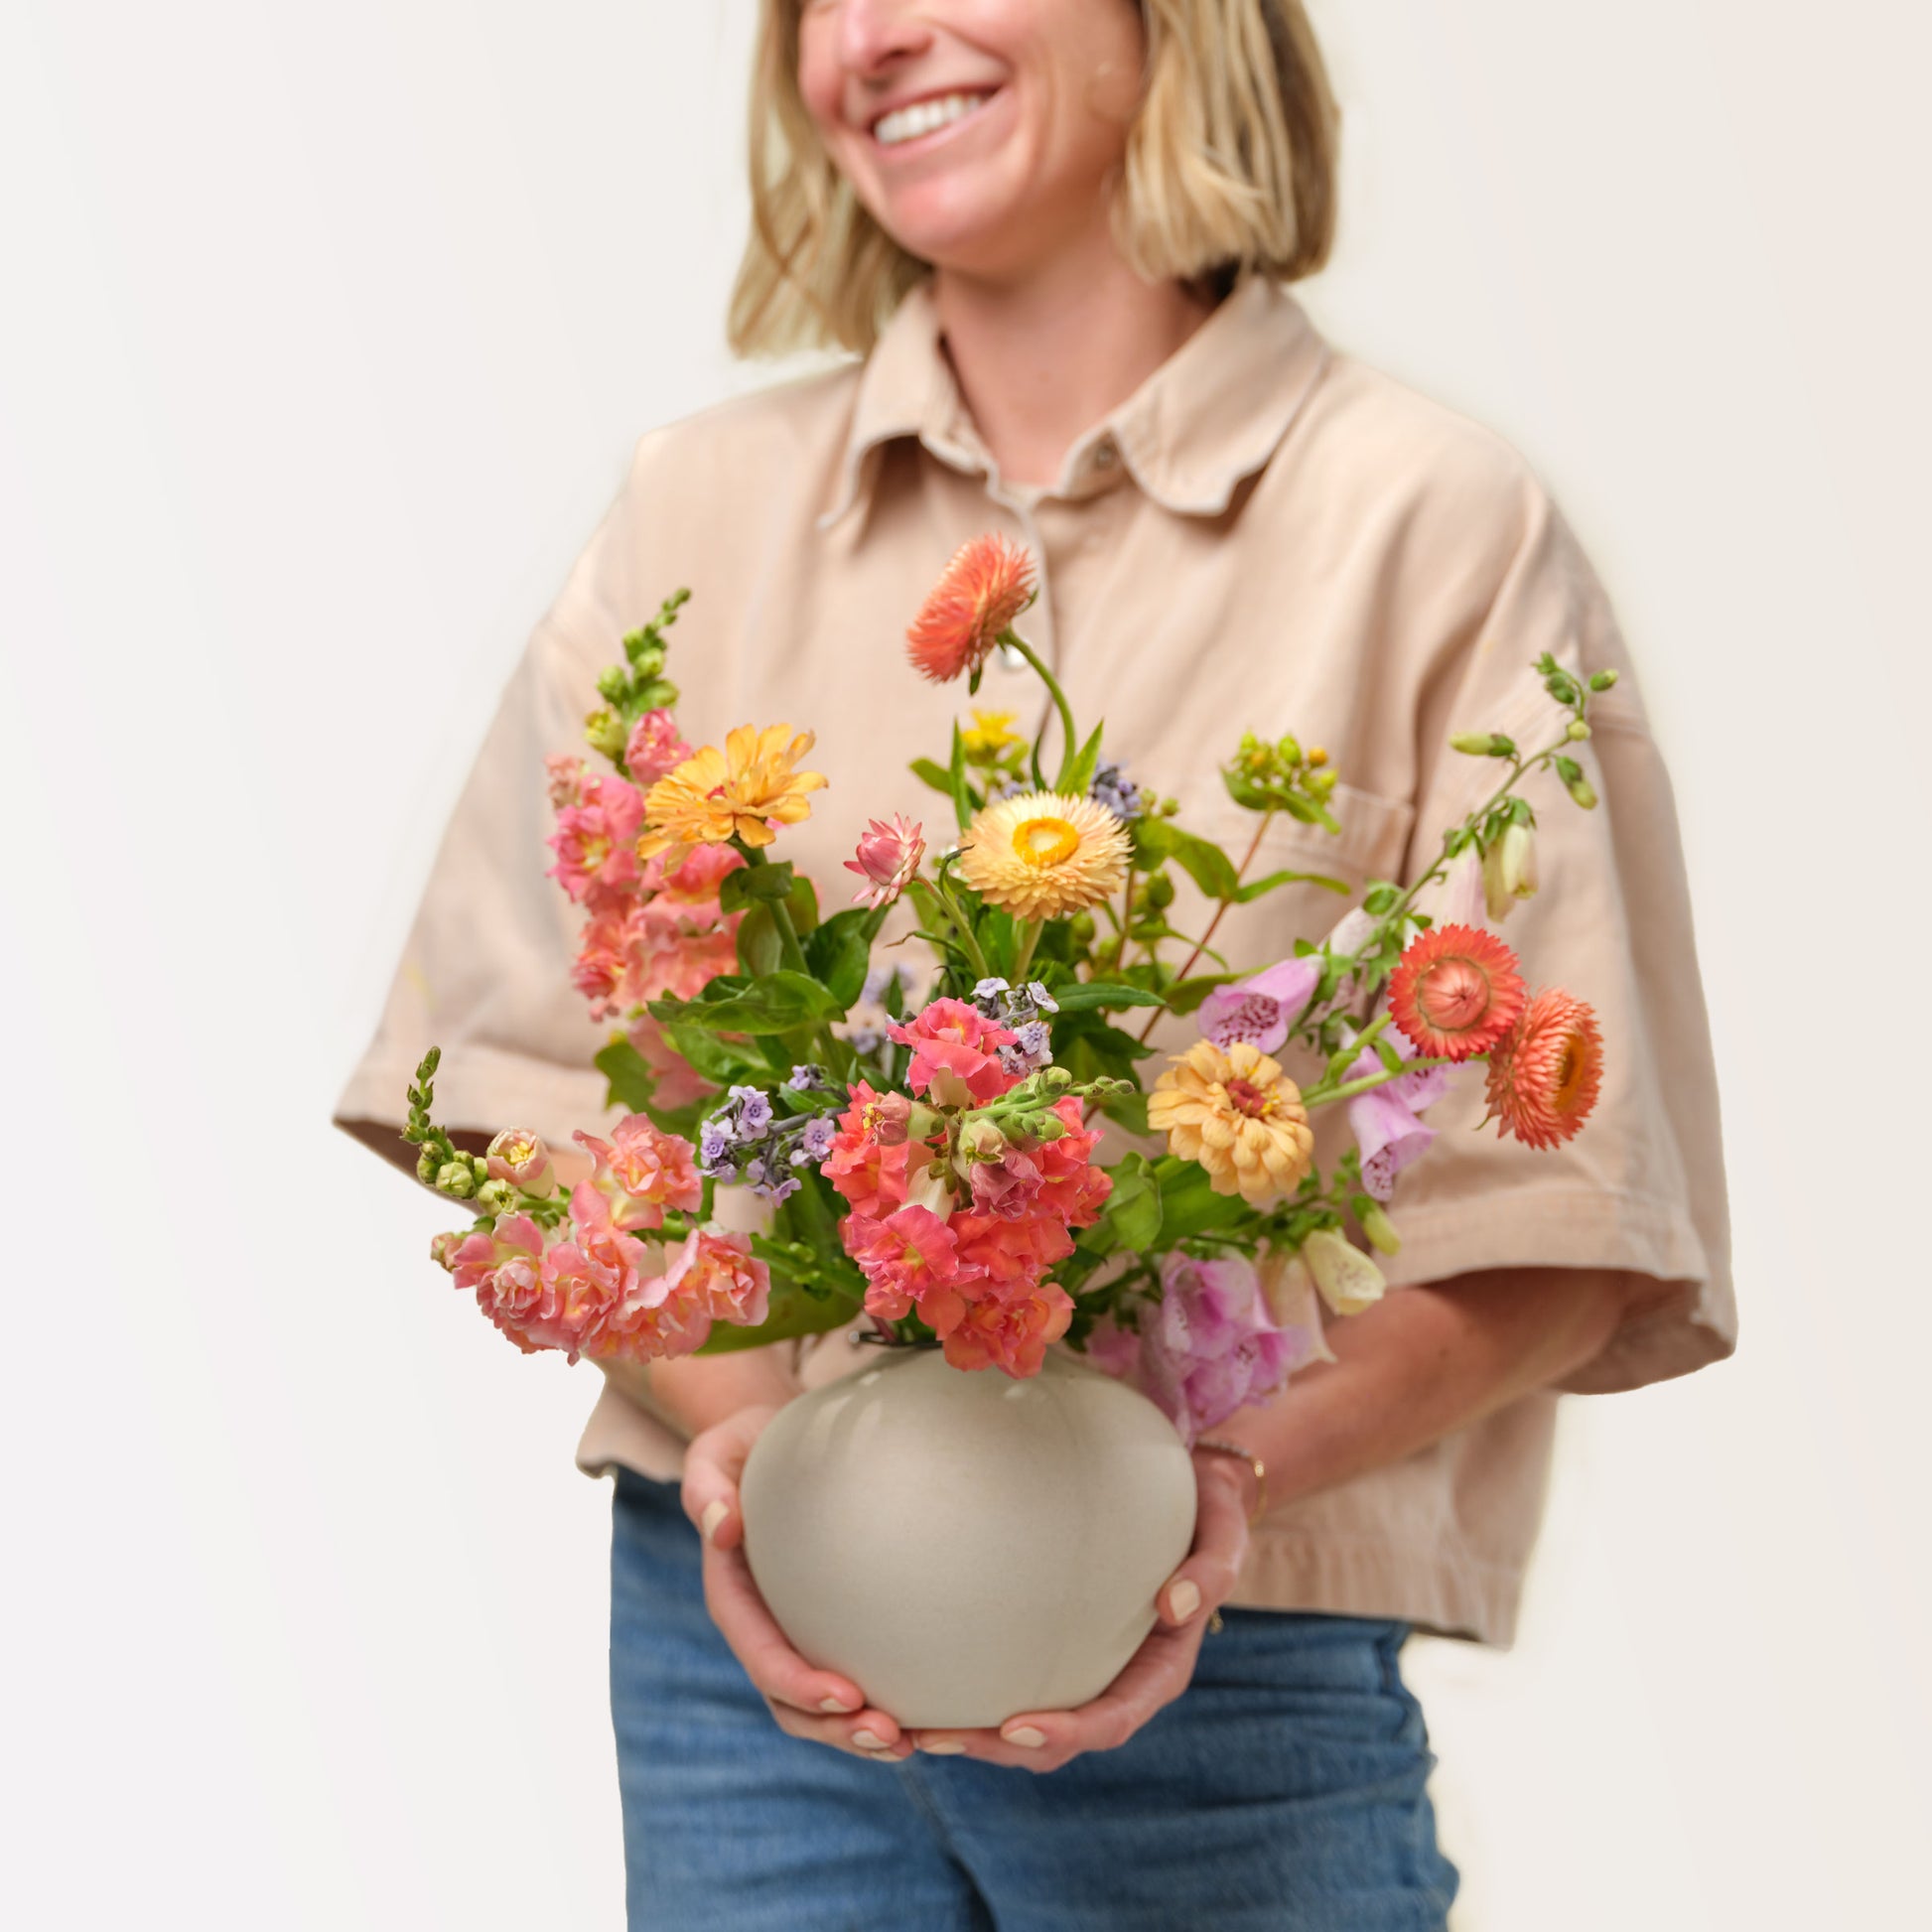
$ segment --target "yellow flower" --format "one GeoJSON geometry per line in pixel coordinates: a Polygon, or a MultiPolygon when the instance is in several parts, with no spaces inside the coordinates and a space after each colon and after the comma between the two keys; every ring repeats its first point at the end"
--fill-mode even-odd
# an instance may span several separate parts
{"type": "Polygon", "coordinates": [[[1068,914],[1103,900],[1124,883],[1131,843],[1119,817],[1092,799],[1038,791],[993,802],[980,811],[960,839],[959,875],[989,902],[1023,919],[1035,920],[1068,914]]]}
{"type": "Polygon", "coordinates": [[[1023,743],[1020,735],[1011,730],[1017,714],[1012,712],[997,712],[973,708],[974,725],[962,732],[963,749],[969,758],[995,759],[1008,748],[1023,743]]]}
{"type": "Polygon", "coordinates": [[[723,843],[734,836],[753,847],[768,846],[776,835],[769,821],[794,825],[810,815],[807,793],[828,783],[821,773],[792,769],[815,742],[809,730],[793,735],[789,725],[781,724],[760,729],[747,724],[728,733],[724,749],[704,747],[652,785],[645,798],[645,830],[635,846],[638,858],[647,858],[673,847],[723,843]]]}
{"type": "Polygon", "coordinates": [[[1298,1087],[1276,1061],[1245,1040],[1237,1040],[1225,1051],[1202,1038],[1159,1078],[1149,1098],[1148,1116],[1151,1129],[1168,1132],[1170,1153],[1198,1163],[1208,1173],[1214,1192],[1239,1193],[1250,1206],[1263,1207],[1290,1193],[1311,1171],[1313,1139],[1298,1087]]]}

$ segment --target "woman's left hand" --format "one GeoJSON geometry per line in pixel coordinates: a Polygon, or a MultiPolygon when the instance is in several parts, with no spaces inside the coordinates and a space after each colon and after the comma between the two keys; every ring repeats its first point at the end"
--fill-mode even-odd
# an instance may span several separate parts
{"type": "Polygon", "coordinates": [[[1097,1698],[1074,1710],[1017,1714],[997,1729],[920,1730],[907,1733],[919,1749],[940,1754],[965,1754],[984,1761],[1043,1772],[1057,1769],[1081,1752],[1117,1748],[1189,1685],[1210,1615],[1234,1588],[1248,1544],[1248,1515],[1255,1501],[1256,1479],[1253,1467],[1221,1450],[1193,1451],[1198,1500],[1195,1533],[1189,1555],[1157,1594],[1157,1626],[1108,1687],[1097,1698]]]}

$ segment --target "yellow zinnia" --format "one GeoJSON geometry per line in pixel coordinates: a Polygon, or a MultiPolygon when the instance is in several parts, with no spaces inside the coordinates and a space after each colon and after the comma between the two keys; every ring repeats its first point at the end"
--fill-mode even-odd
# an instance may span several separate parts
{"type": "Polygon", "coordinates": [[[984,806],[961,837],[959,875],[984,899],[1025,920],[1036,920],[1068,914],[1106,899],[1125,880],[1131,843],[1119,817],[1090,798],[1035,791],[984,806]]]}
{"type": "Polygon", "coordinates": [[[1313,1139],[1298,1087],[1276,1061],[1245,1040],[1237,1040],[1225,1051],[1202,1038],[1159,1078],[1147,1104],[1150,1128],[1168,1134],[1171,1154],[1196,1162],[1208,1173],[1214,1192],[1239,1193],[1250,1206],[1263,1207],[1290,1193],[1311,1171],[1313,1139]]]}
{"type": "Polygon", "coordinates": [[[823,774],[792,768],[815,743],[810,731],[793,734],[789,725],[781,724],[760,729],[747,724],[728,732],[724,748],[704,747],[652,785],[645,798],[645,829],[635,848],[643,859],[672,847],[723,843],[735,836],[753,848],[769,845],[776,836],[770,821],[793,825],[809,816],[807,793],[828,783],[823,774]]]}

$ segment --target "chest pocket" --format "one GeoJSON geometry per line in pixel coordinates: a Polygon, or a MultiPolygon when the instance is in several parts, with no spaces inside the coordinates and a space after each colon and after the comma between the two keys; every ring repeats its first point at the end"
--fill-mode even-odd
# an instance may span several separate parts
{"type": "MultiPolygon", "coordinates": [[[[1318,942],[1358,899],[1363,883],[1372,878],[1395,878],[1403,863],[1415,814],[1411,804],[1342,783],[1331,793],[1330,806],[1341,828],[1338,836],[1278,813],[1265,830],[1243,879],[1253,881],[1282,870],[1320,875],[1345,885],[1346,895],[1308,882],[1287,885],[1248,904],[1231,906],[1215,931],[1214,948],[1226,956],[1226,969],[1249,974],[1288,956],[1297,937],[1318,942]]],[[[1237,865],[1254,839],[1259,817],[1233,803],[1215,780],[1215,797],[1201,791],[1197,807],[1182,810],[1180,823],[1219,843],[1237,865]]],[[[1202,920],[1212,913],[1184,880],[1176,880],[1183,892],[1176,899],[1202,920]]]]}

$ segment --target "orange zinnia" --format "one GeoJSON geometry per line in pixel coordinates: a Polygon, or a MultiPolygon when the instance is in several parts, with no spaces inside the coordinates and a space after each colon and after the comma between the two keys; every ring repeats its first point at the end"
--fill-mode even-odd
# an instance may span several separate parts
{"type": "Polygon", "coordinates": [[[1536,992],[1505,1038],[1491,1054],[1487,1070],[1487,1100],[1491,1115],[1501,1118],[1500,1132],[1542,1151],[1572,1139],[1594,1106],[1600,1090],[1603,1061],[1601,1038],[1593,1009],[1559,988],[1536,992]]]}
{"type": "Polygon", "coordinates": [[[1418,936],[1404,951],[1390,980],[1389,1007],[1395,1026],[1423,1054],[1461,1061],[1490,1050],[1507,1033],[1523,1009],[1524,987],[1513,951],[1493,934],[1480,928],[1452,923],[1435,927],[1418,936]]]}
{"type": "Polygon", "coordinates": [[[932,682],[944,682],[980,668],[1003,632],[1035,599],[1035,566],[1029,552],[995,532],[970,540],[955,553],[906,633],[909,657],[915,669],[932,682]]]}

